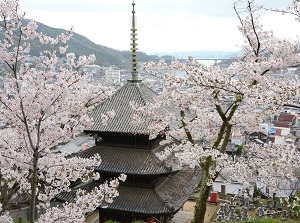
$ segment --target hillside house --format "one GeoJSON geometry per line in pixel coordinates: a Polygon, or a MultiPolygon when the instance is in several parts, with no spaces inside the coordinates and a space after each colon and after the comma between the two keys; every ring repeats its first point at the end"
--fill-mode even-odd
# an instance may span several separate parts
{"type": "Polygon", "coordinates": [[[268,136],[268,135],[263,132],[259,131],[257,132],[253,132],[249,134],[249,139],[251,142],[255,142],[263,145],[263,144],[267,142],[268,136]]]}
{"type": "MultiPolygon", "coordinates": [[[[214,181],[212,186],[212,190],[217,192],[223,195],[227,195],[228,194],[232,195],[236,195],[240,193],[240,191],[243,191],[244,189],[242,184],[235,180],[231,178],[229,173],[223,173],[219,174],[215,181],[214,181]]],[[[249,193],[252,197],[254,189],[252,186],[249,190],[249,193]]]]}
{"type": "Polygon", "coordinates": [[[275,120],[274,127],[285,128],[291,128],[292,126],[296,126],[297,124],[297,119],[296,115],[293,114],[281,113],[278,118],[276,122],[275,120]]]}

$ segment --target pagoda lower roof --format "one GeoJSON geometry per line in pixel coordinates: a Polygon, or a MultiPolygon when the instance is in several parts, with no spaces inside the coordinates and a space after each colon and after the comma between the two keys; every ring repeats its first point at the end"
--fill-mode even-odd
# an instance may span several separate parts
{"type": "Polygon", "coordinates": [[[95,167],[94,171],[98,172],[123,173],[129,175],[162,175],[171,173],[176,171],[171,169],[171,164],[159,160],[155,154],[153,150],[145,149],[139,149],[130,147],[114,146],[101,145],[95,146],[77,154],[79,156],[83,158],[87,158],[91,157],[96,154],[99,154],[102,160],[101,164],[95,167]]]}
{"type": "MultiPolygon", "coordinates": [[[[118,189],[119,193],[119,196],[115,198],[113,202],[109,204],[106,208],[98,207],[99,211],[108,211],[132,213],[147,215],[160,215],[176,213],[185,203],[198,185],[201,179],[201,172],[199,168],[192,169],[186,168],[168,177],[154,188],[146,188],[130,186],[120,185],[118,189]]],[[[56,198],[61,201],[73,202],[76,196],[76,190],[72,190],[71,192],[65,192],[57,196],[56,198]]],[[[97,182],[93,182],[80,188],[89,191],[101,184],[97,182]]]]}

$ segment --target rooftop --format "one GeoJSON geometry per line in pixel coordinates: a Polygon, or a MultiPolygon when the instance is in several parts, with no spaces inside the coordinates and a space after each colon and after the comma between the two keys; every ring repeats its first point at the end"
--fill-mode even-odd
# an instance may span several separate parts
{"type": "Polygon", "coordinates": [[[293,122],[296,118],[296,116],[292,114],[281,113],[278,118],[278,121],[286,121],[293,122]]]}
{"type": "Polygon", "coordinates": [[[99,105],[92,111],[90,115],[94,120],[94,124],[89,128],[85,130],[88,132],[100,132],[123,133],[137,133],[141,134],[148,135],[148,125],[139,125],[137,126],[132,124],[132,116],[139,113],[130,106],[130,102],[135,102],[145,106],[148,103],[154,103],[154,98],[157,96],[155,92],[142,83],[128,83],[120,89],[110,98],[99,105]],[[108,120],[108,124],[103,125],[101,121],[101,115],[106,113],[113,110],[114,110],[115,114],[114,118],[108,120]]]}
{"type": "MultiPolygon", "coordinates": [[[[183,205],[192,193],[201,180],[201,172],[199,168],[193,169],[186,168],[168,177],[154,189],[149,188],[135,187],[120,185],[118,189],[120,195],[116,197],[113,203],[109,204],[107,208],[103,209],[99,206],[98,208],[104,211],[110,210],[153,215],[176,213],[183,205]]],[[[75,198],[76,194],[76,190],[72,190],[70,193],[64,192],[56,197],[58,200],[72,202],[75,198]]],[[[93,182],[80,188],[89,191],[100,184],[97,182],[93,182]]]]}
{"type": "Polygon", "coordinates": [[[99,166],[95,167],[95,171],[104,172],[117,173],[121,173],[139,175],[159,175],[174,172],[172,169],[172,163],[164,162],[160,161],[155,154],[153,150],[142,149],[138,149],[130,147],[125,148],[120,146],[96,146],[88,149],[78,154],[81,158],[88,158],[98,153],[101,156],[102,162],[99,166]]]}
{"type": "Polygon", "coordinates": [[[290,128],[292,123],[289,121],[276,121],[274,124],[275,127],[290,128]]]}
{"type": "MultiPolygon", "coordinates": [[[[142,106],[145,106],[155,102],[155,98],[158,97],[156,93],[144,84],[140,82],[129,82],[121,88],[113,95],[108,99],[101,104],[96,107],[90,114],[94,121],[94,124],[89,128],[85,130],[86,132],[99,133],[123,133],[136,134],[149,135],[149,126],[152,121],[148,118],[144,118],[145,123],[138,125],[133,125],[132,120],[133,115],[137,115],[143,117],[142,113],[135,110],[131,105],[132,102],[136,103],[142,106]],[[112,110],[115,112],[115,116],[108,120],[107,124],[102,124],[101,117],[102,115],[107,113],[112,110]]],[[[170,112],[174,112],[174,107],[168,106],[163,106],[159,108],[154,111],[162,115],[170,112]]],[[[192,115],[187,112],[187,116],[192,118],[192,115]]],[[[178,126],[178,123],[173,123],[178,126]]],[[[179,108],[178,111],[179,114],[179,108]]]]}

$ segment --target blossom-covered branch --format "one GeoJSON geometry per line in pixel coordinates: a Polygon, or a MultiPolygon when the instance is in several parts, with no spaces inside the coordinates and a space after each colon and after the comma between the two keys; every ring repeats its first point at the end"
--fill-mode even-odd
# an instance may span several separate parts
{"type": "Polygon", "coordinates": [[[269,188],[276,189],[278,179],[296,180],[292,170],[299,164],[299,154],[293,146],[283,146],[273,145],[259,146],[255,144],[250,144],[244,147],[249,157],[234,160],[225,153],[226,148],[230,140],[231,134],[236,131],[249,132],[256,131],[258,126],[264,119],[273,117],[279,113],[283,105],[288,103],[300,95],[300,83],[296,76],[289,78],[278,78],[275,74],[290,67],[298,65],[300,61],[300,56],[296,53],[298,45],[288,40],[275,37],[272,31],[266,31],[263,26],[259,14],[260,6],[254,5],[254,1],[237,1],[234,5],[234,9],[240,22],[239,29],[245,40],[242,46],[242,54],[238,56],[236,61],[226,67],[216,66],[205,67],[191,58],[187,62],[180,63],[175,60],[169,65],[161,61],[157,63],[149,63],[144,66],[145,70],[159,78],[165,87],[156,100],[158,103],[137,108],[141,114],[140,118],[135,117],[135,122],[154,121],[150,129],[151,137],[155,137],[163,131],[166,136],[167,150],[156,155],[161,159],[166,159],[170,156],[176,155],[181,165],[200,166],[202,170],[202,182],[199,186],[200,197],[196,207],[195,218],[198,222],[203,222],[206,207],[206,203],[213,180],[222,172],[230,173],[234,179],[242,183],[246,187],[258,177],[265,179],[269,188]],[[163,114],[159,113],[163,106],[167,106],[172,104],[175,111],[171,114],[163,114]],[[177,76],[177,70],[185,72],[185,77],[181,78],[177,76]],[[182,123],[175,125],[171,122],[182,123]]]}
{"type": "MultiPolygon", "coordinates": [[[[38,31],[37,22],[24,19],[24,13],[19,13],[19,0],[0,0],[0,11],[1,21],[0,30],[4,35],[4,39],[0,40],[0,60],[3,70],[1,80],[5,83],[4,88],[0,90],[0,102],[1,118],[4,122],[0,132],[0,147],[1,185],[8,186],[0,188],[6,193],[1,193],[1,209],[4,211],[12,198],[21,194],[27,196],[27,200],[30,204],[30,222],[34,222],[36,207],[49,208],[51,199],[62,192],[69,191],[71,182],[80,179],[84,181],[99,178],[98,174],[93,173],[93,167],[100,165],[101,160],[99,156],[95,156],[88,159],[70,158],[58,152],[57,147],[59,143],[67,142],[78,133],[91,125],[93,121],[87,114],[92,108],[110,95],[110,91],[105,86],[89,84],[85,80],[85,75],[82,68],[95,61],[95,55],[83,56],[77,56],[73,53],[67,53],[67,42],[72,37],[73,29],[54,37],[50,37],[38,31]],[[36,57],[30,56],[31,46],[30,40],[36,39],[47,48],[36,57]],[[7,189],[14,188],[13,192],[7,189]]],[[[109,196],[112,200],[117,195],[116,186],[102,185],[98,190],[94,190],[91,194],[82,192],[86,198],[99,199],[91,201],[88,209],[78,205],[73,211],[67,208],[75,204],[65,204],[65,211],[54,209],[49,210],[50,215],[55,215],[55,211],[72,219],[71,212],[82,220],[86,212],[96,207],[109,196]]],[[[50,222],[47,210],[41,221],[50,222]]],[[[113,117],[113,113],[108,116],[113,117]]]]}

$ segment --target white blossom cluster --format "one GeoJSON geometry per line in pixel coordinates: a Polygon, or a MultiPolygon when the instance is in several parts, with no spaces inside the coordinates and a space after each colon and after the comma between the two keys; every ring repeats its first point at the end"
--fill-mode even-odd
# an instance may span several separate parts
{"type": "MultiPolygon", "coordinates": [[[[59,152],[56,148],[59,143],[68,142],[73,136],[87,128],[93,122],[87,114],[93,107],[107,98],[111,94],[108,89],[100,85],[96,86],[85,82],[85,74],[81,72],[81,68],[95,61],[95,55],[76,57],[74,53],[67,53],[67,41],[72,37],[72,29],[55,37],[50,37],[37,31],[37,25],[35,21],[28,21],[24,19],[24,14],[19,13],[19,0],[0,0],[1,32],[5,33],[5,38],[0,41],[0,61],[3,74],[1,80],[5,86],[0,92],[0,113],[4,126],[0,130],[0,158],[1,182],[0,186],[2,197],[8,194],[13,198],[19,195],[28,195],[28,200],[31,205],[30,222],[34,222],[35,206],[46,208],[46,212],[38,222],[68,222],[58,219],[77,219],[76,222],[83,222],[85,213],[94,210],[99,204],[112,201],[118,194],[117,190],[118,182],[114,180],[103,185],[89,193],[82,191],[77,194],[78,202],[65,204],[63,209],[55,208],[49,209],[51,199],[61,192],[70,191],[70,183],[79,179],[83,181],[99,178],[99,174],[93,172],[94,166],[99,166],[101,161],[98,155],[86,159],[75,157],[67,157],[59,152]],[[48,50],[41,51],[39,57],[33,57],[29,55],[31,48],[30,39],[38,39],[48,50]]],[[[2,203],[0,213],[4,214],[0,219],[8,219],[6,209],[7,203],[2,203]]],[[[108,117],[113,119],[114,111],[109,111],[108,117]]],[[[121,176],[122,180],[126,176],[121,176]]]]}
{"type": "Polygon", "coordinates": [[[0,217],[0,222],[6,223],[10,223],[14,221],[13,220],[9,215],[8,211],[2,212],[2,204],[0,204],[0,210],[2,213],[0,217]]]}
{"type": "MultiPolygon", "coordinates": [[[[300,82],[296,75],[290,78],[279,78],[275,75],[288,67],[298,65],[300,61],[300,55],[296,53],[298,45],[287,40],[275,37],[272,31],[265,31],[257,12],[261,8],[253,6],[251,1],[245,1],[247,6],[242,9],[235,3],[235,9],[240,22],[239,30],[244,37],[245,41],[242,47],[243,53],[238,57],[236,62],[231,63],[228,67],[214,66],[206,67],[191,58],[188,62],[180,63],[175,60],[170,66],[162,61],[158,63],[148,63],[143,66],[146,71],[158,77],[164,85],[164,89],[157,99],[158,103],[136,108],[143,115],[134,118],[137,123],[143,123],[145,120],[144,116],[153,121],[153,126],[149,129],[152,139],[163,131],[166,135],[166,143],[174,142],[172,146],[168,146],[165,151],[157,154],[160,159],[166,159],[170,156],[176,156],[182,165],[186,164],[192,167],[198,165],[203,168],[207,185],[211,185],[212,180],[216,178],[221,171],[231,173],[232,179],[240,182],[247,186],[259,176],[266,179],[270,188],[276,188],[278,179],[296,180],[293,170],[299,165],[299,152],[292,146],[266,145],[268,146],[248,145],[245,150],[249,156],[235,161],[224,153],[232,132],[237,131],[257,131],[257,127],[265,118],[272,117],[280,112],[281,107],[300,94],[300,82]],[[162,115],[158,112],[162,105],[168,105],[173,103],[175,113],[162,115]],[[180,123],[179,128],[170,128],[166,131],[166,126],[172,126],[171,121],[176,120],[180,123]],[[185,70],[185,78],[176,77],[176,70],[185,70]],[[162,70],[167,70],[163,75],[158,72],[162,70]],[[184,115],[179,115],[180,111],[185,111],[184,115]],[[193,112],[195,116],[187,116],[193,112]]],[[[298,1],[293,1],[294,5],[299,5],[298,1]]]]}
{"type": "Polygon", "coordinates": [[[119,195],[116,189],[118,187],[119,183],[118,179],[124,181],[127,177],[122,173],[119,178],[109,181],[111,182],[106,182],[98,187],[94,188],[91,192],[87,193],[86,191],[79,189],[76,193],[75,203],[64,203],[62,208],[53,207],[48,211],[45,214],[41,215],[37,222],[44,223],[44,222],[55,223],[62,223],[84,222],[85,218],[85,213],[88,213],[94,211],[96,207],[100,206],[104,208],[106,207],[108,203],[112,203],[114,198],[119,195]]]}

